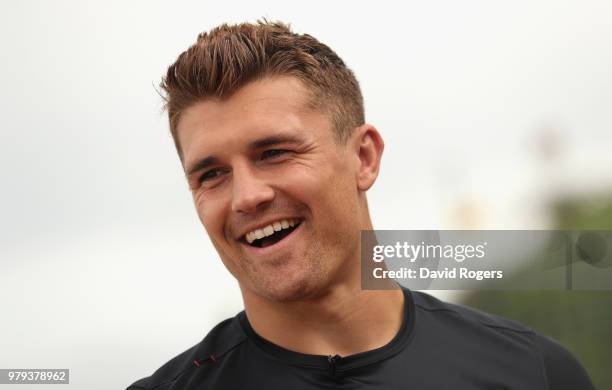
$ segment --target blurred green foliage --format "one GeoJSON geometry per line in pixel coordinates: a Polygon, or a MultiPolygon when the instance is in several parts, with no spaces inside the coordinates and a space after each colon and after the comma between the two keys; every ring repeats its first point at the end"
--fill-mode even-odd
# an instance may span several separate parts
{"type": "MultiPolygon", "coordinates": [[[[612,291],[477,291],[462,302],[470,306],[520,322],[557,340],[576,355],[590,375],[597,389],[612,389],[612,369],[610,369],[612,360],[612,291]]],[[[601,197],[595,197],[588,199],[576,199],[560,202],[555,206],[556,228],[564,230],[593,229],[608,230],[612,229],[612,195],[601,197]]]]}

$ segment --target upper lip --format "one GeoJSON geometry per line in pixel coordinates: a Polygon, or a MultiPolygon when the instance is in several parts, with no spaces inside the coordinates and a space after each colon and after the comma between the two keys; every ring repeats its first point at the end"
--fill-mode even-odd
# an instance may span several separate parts
{"type": "Polygon", "coordinates": [[[269,218],[264,222],[260,222],[249,224],[243,229],[236,239],[240,241],[244,239],[246,234],[257,229],[260,229],[273,223],[278,221],[285,220],[293,219],[299,222],[304,218],[293,216],[281,216],[279,217],[269,218]]]}

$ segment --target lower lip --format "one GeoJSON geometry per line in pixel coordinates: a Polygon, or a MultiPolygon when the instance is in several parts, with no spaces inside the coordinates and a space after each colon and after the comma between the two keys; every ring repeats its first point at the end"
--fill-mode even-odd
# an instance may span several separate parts
{"type": "Polygon", "coordinates": [[[291,246],[297,235],[301,232],[304,221],[301,221],[298,227],[294,229],[291,233],[279,241],[271,245],[264,247],[257,247],[244,243],[240,243],[248,252],[253,254],[257,256],[266,256],[274,254],[274,253],[282,250],[291,248],[291,246]]]}

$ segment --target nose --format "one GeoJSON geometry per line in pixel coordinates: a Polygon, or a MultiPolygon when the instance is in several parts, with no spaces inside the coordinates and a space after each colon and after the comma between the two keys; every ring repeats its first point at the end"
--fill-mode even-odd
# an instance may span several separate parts
{"type": "Polygon", "coordinates": [[[256,170],[245,165],[240,167],[234,167],[233,171],[232,206],[232,211],[236,212],[251,213],[256,211],[263,205],[268,203],[274,199],[275,193],[272,187],[258,174],[256,170]]]}

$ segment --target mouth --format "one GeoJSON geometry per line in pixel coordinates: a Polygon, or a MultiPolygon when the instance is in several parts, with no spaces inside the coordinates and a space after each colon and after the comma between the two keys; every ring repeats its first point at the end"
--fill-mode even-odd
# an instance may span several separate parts
{"type": "Polygon", "coordinates": [[[240,240],[243,244],[257,248],[265,248],[276,244],[283,240],[297,229],[303,221],[297,218],[289,218],[287,219],[279,220],[261,228],[252,231],[245,234],[240,240]]]}

